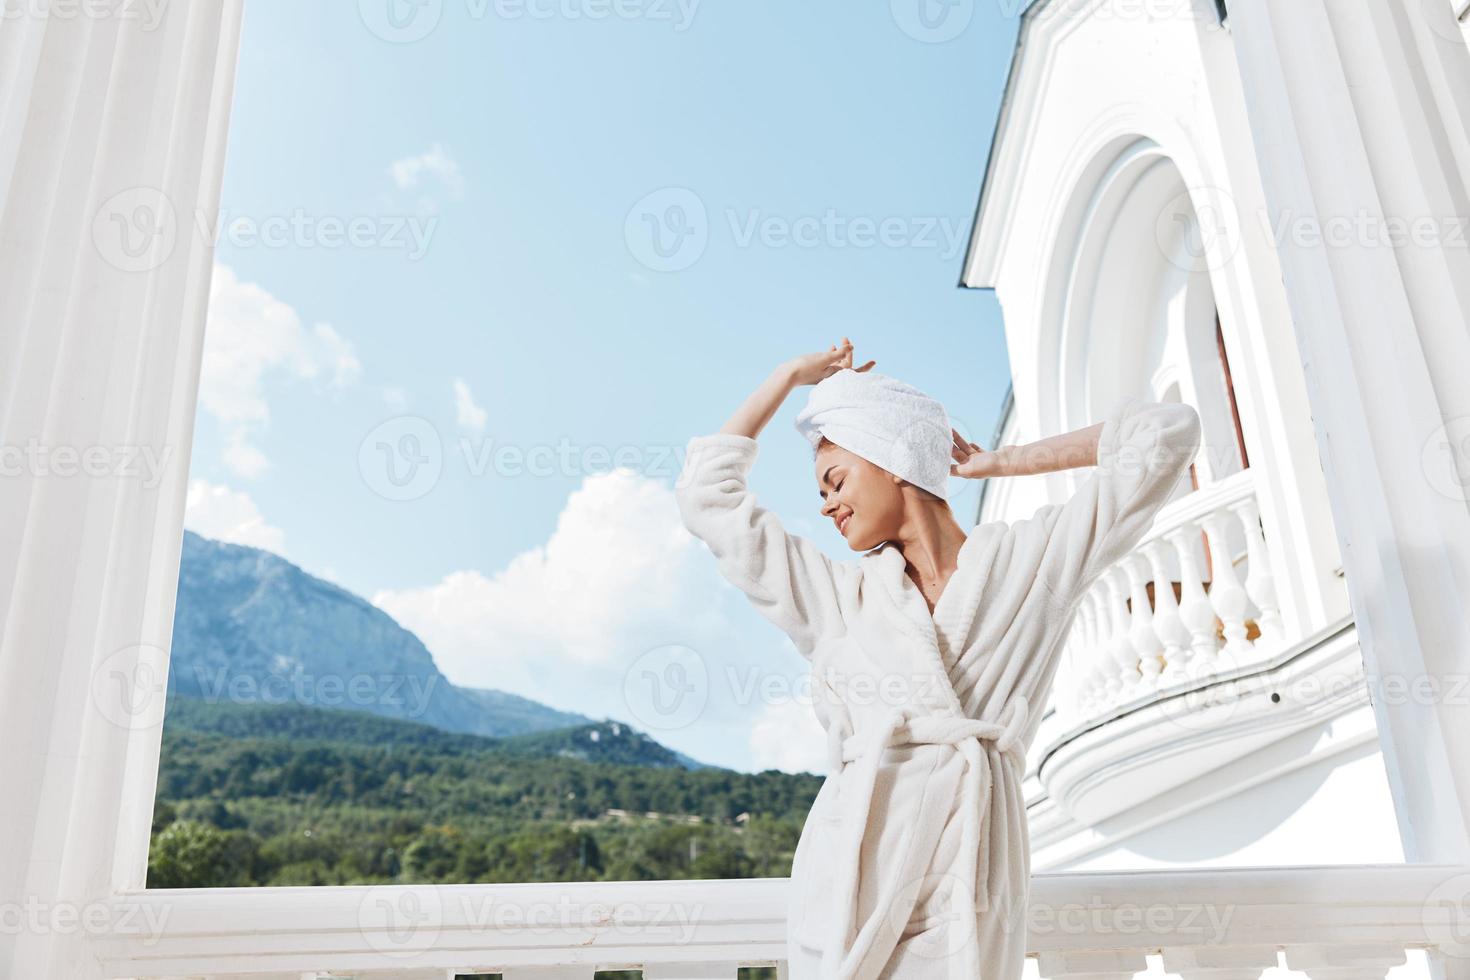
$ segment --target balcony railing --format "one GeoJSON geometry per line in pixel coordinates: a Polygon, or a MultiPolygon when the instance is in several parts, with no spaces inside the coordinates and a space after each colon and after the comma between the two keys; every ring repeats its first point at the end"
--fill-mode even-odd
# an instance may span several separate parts
{"type": "MultiPolygon", "coordinates": [[[[106,978],[243,980],[247,978],[433,980],[488,974],[508,980],[591,980],[597,971],[636,969],[651,980],[736,980],[744,967],[773,967],[783,975],[785,879],[672,882],[162,890],[117,896],[108,906],[110,927],[92,934],[90,953],[106,978]]],[[[1163,969],[1188,979],[1248,980],[1277,965],[1304,972],[1312,980],[1375,980],[1408,961],[1407,950],[1436,950],[1450,957],[1470,956],[1470,867],[1407,865],[1047,874],[1033,877],[1029,907],[1014,914],[1015,928],[1028,928],[1028,948],[1042,978],[1127,978],[1149,968],[1148,956],[1161,956],[1163,969]]]]}
{"type": "Polygon", "coordinates": [[[1115,706],[1147,694],[1194,685],[1220,673],[1267,659],[1286,645],[1268,543],[1261,526],[1252,470],[1247,469],[1167,505],[1135,551],[1105,571],[1081,602],[1065,650],[1065,666],[1058,679],[1059,707],[1069,724],[1097,717],[1115,706]]]}

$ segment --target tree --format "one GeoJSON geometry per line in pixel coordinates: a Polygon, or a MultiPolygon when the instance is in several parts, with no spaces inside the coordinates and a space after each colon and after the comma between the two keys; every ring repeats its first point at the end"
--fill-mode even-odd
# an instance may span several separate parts
{"type": "Polygon", "coordinates": [[[212,886],[230,887],[255,884],[254,873],[260,842],[253,834],[239,830],[223,831],[205,824],[188,821],[176,821],[155,836],[151,845],[147,886],[159,888],[201,887],[212,886]]]}

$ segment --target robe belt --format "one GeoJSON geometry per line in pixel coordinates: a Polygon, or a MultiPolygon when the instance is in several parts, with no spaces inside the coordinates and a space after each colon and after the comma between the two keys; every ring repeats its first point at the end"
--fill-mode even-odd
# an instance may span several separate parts
{"type": "Polygon", "coordinates": [[[979,978],[979,954],[973,935],[975,916],[990,908],[988,841],[982,850],[980,832],[989,810],[992,774],[979,744],[981,739],[993,740],[997,749],[1024,769],[1025,748],[1021,741],[1030,715],[1026,697],[1014,694],[1001,714],[1004,721],[991,722],[955,716],[909,716],[897,709],[880,724],[841,740],[828,736],[832,763],[858,763],[855,811],[845,799],[842,806],[846,852],[837,858],[838,876],[833,901],[839,904],[834,933],[823,950],[821,973],[824,980],[849,980],[883,924],[881,907],[854,933],[861,851],[869,819],[878,769],[885,747],[909,744],[939,744],[952,746],[964,756],[966,763],[962,787],[959,885],[951,890],[951,902],[961,927],[968,922],[967,955],[954,964],[960,977],[979,978]]]}

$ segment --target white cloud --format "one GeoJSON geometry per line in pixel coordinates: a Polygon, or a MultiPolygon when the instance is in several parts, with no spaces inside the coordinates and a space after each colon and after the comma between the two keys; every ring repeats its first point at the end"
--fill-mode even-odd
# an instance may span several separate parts
{"type": "Polygon", "coordinates": [[[423,177],[430,176],[436,179],[456,198],[463,193],[464,179],[458,163],[441,144],[435,143],[427,152],[393,162],[389,168],[389,172],[399,190],[410,190],[420,188],[423,177]]]}
{"type": "Polygon", "coordinates": [[[330,386],[334,389],[341,390],[356,382],[361,373],[361,365],[351,344],[332,327],[324,323],[314,324],[313,334],[324,365],[331,368],[330,386]]]}
{"type": "Polygon", "coordinates": [[[282,530],[267,523],[248,493],[193,478],[189,483],[186,498],[185,526],[208,538],[266,549],[277,554],[285,554],[285,536],[282,530]]]}
{"type": "Polygon", "coordinates": [[[217,264],[214,268],[202,364],[199,406],[226,427],[225,463],[235,475],[251,479],[265,472],[269,461],[258,447],[250,444],[250,437],[271,419],[266,389],[273,378],[319,383],[335,394],[354,384],[362,370],[351,343],[328,324],[317,324],[307,331],[296,311],[255,283],[242,282],[229,267],[217,264]]]}
{"type": "Polygon", "coordinates": [[[231,435],[223,456],[224,464],[235,475],[247,479],[256,479],[264,475],[270,465],[269,460],[259,448],[245,441],[245,434],[243,430],[238,430],[231,435]]]}
{"type": "Polygon", "coordinates": [[[824,773],[827,766],[825,734],[810,702],[793,696],[765,705],[753,724],[749,737],[753,769],[777,769],[788,772],[824,773]]]}
{"type": "Polygon", "coordinates": [[[456,377],[453,383],[458,424],[463,428],[475,431],[483,431],[487,421],[487,412],[475,400],[472,392],[466,382],[456,377]]]}
{"type": "Polygon", "coordinates": [[[798,730],[792,717],[762,715],[765,682],[778,679],[777,690],[794,691],[805,665],[790,642],[752,608],[744,595],[722,578],[707,547],[683,528],[670,486],[625,468],[590,476],[570,496],[547,543],[518,553],[494,574],[462,568],[425,587],[379,591],[371,600],[422,639],[447,677],[457,684],[506,690],[566,710],[626,721],[665,745],[706,762],[748,770],[757,756],[761,766],[804,766],[809,757],[797,753],[795,738],[784,757],[775,752],[783,733],[798,730]],[[649,662],[640,658],[674,645],[694,651],[700,666],[700,706],[673,724],[651,716],[634,687],[649,662]],[[759,745],[751,730],[759,724],[759,745]]]}
{"type": "Polygon", "coordinates": [[[697,542],[679,525],[671,491],[665,484],[622,469],[590,476],[570,497],[547,544],[521,553],[492,577],[474,569],[452,572],[435,585],[417,589],[379,592],[372,601],[422,637],[449,678],[466,683],[492,683],[502,668],[535,667],[526,651],[547,651],[572,662],[588,666],[613,664],[640,625],[686,608],[690,563],[697,542]]]}

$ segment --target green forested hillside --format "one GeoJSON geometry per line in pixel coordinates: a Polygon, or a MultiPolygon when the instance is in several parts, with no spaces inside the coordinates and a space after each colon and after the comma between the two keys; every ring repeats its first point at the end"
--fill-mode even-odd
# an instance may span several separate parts
{"type": "Polygon", "coordinates": [[[419,747],[443,754],[456,755],[493,751],[508,755],[569,757],[592,761],[656,767],[684,767],[691,763],[637,730],[614,721],[588,722],[565,728],[495,738],[447,732],[427,724],[382,717],[363,712],[286,703],[247,703],[215,702],[175,695],[168,700],[165,723],[169,729],[221,734],[233,737],[280,737],[348,742],[379,747],[419,747]]]}
{"type": "Polygon", "coordinates": [[[355,713],[294,706],[205,704],[172,698],[165,728],[149,875],[149,886],[590,880],[779,876],[788,874],[797,835],[821,779],[773,772],[747,775],[714,768],[690,771],[656,758],[667,750],[633,732],[623,745],[606,731],[592,743],[568,733],[546,733],[528,741],[449,734],[421,725],[355,713]],[[590,744],[597,761],[574,756],[590,744]],[[651,751],[654,763],[625,764],[651,751]]]}

